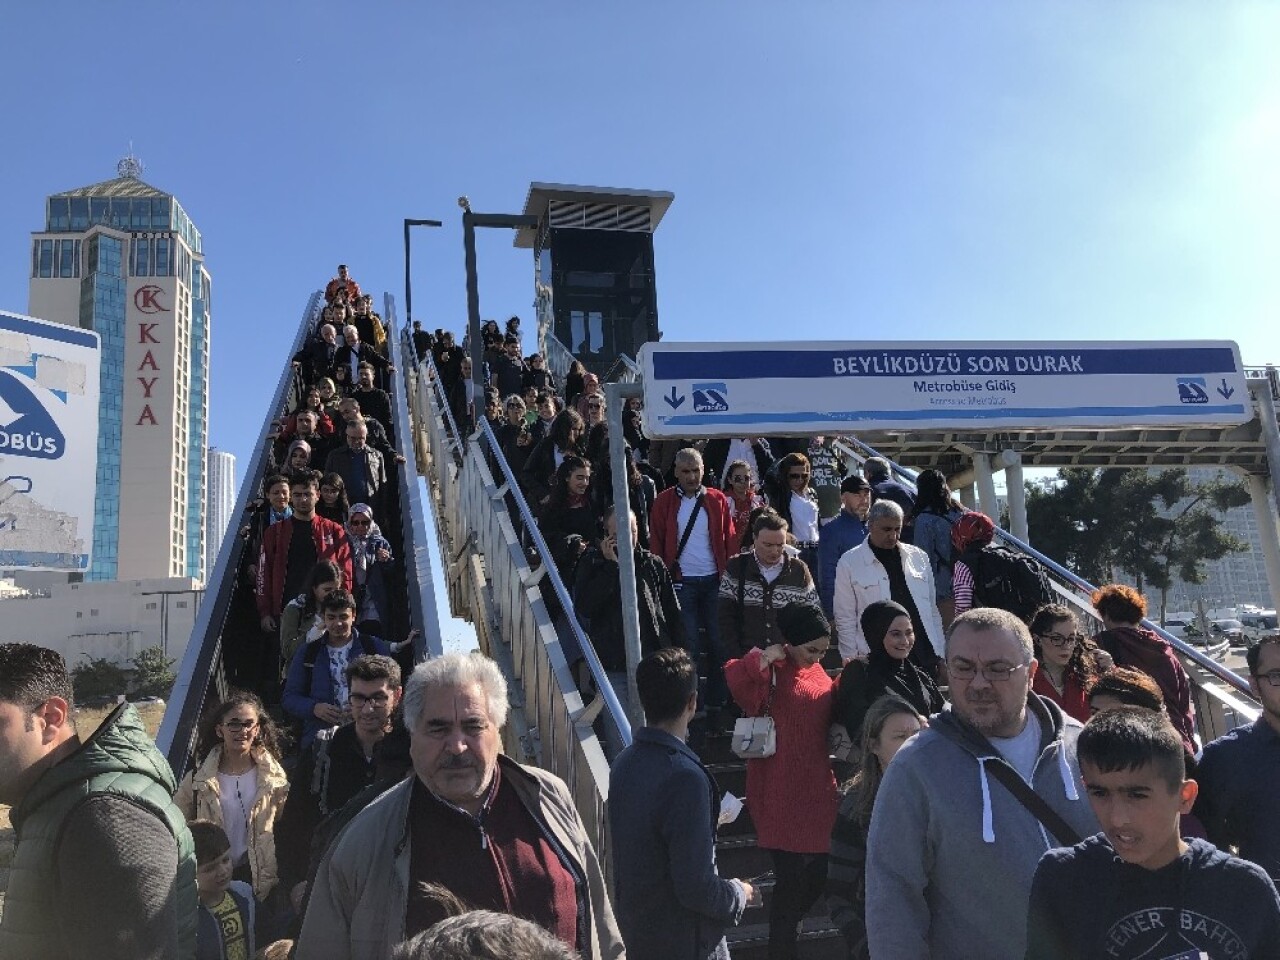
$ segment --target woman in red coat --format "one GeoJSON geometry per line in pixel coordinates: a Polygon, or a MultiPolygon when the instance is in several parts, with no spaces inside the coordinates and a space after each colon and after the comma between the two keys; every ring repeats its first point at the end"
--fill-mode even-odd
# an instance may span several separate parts
{"type": "Polygon", "coordinates": [[[835,699],[835,686],[820,663],[829,646],[830,627],[819,608],[805,604],[791,604],[777,611],[777,624],[787,642],[753,650],[725,665],[725,677],[734,699],[748,716],[770,715],[775,723],[777,752],[772,757],[747,761],[747,802],[757,833],[759,847],[771,853],[776,884],[771,902],[769,958],[795,957],[798,925],[824,891],[830,838],[839,802],[827,746],[835,699]]]}

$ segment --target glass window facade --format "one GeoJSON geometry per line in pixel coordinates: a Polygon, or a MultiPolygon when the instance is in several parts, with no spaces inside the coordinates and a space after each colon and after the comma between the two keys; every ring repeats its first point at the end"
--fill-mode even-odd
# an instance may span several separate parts
{"type": "Polygon", "coordinates": [[[70,226],[69,199],[65,197],[50,197],[48,203],[47,232],[63,232],[69,230],[70,226]]]}
{"type": "Polygon", "coordinates": [[[87,230],[89,225],[89,199],[85,197],[72,197],[70,201],[70,229],[74,232],[81,232],[87,230]]]}
{"type": "Polygon", "coordinates": [[[121,432],[123,412],[126,288],[123,267],[123,242],[116,238],[97,234],[88,239],[88,268],[81,284],[80,327],[94,330],[100,335],[102,356],[100,391],[98,453],[93,538],[93,558],[88,577],[92,580],[115,580],[118,567],[121,432]]]}
{"type": "Polygon", "coordinates": [[[204,539],[206,535],[205,494],[207,482],[206,434],[210,304],[211,294],[209,279],[200,262],[192,260],[190,275],[191,297],[190,390],[187,411],[188,452],[186,465],[187,485],[185,556],[185,576],[204,579],[204,539]]]}

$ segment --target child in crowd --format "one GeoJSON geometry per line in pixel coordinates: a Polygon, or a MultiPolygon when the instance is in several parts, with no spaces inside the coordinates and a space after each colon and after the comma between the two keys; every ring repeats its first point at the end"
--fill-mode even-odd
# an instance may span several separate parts
{"type": "Polygon", "coordinates": [[[200,905],[197,938],[196,960],[249,960],[255,953],[256,902],[250,884],[232,879],[233,868],[228,837],[222,827],[209,820],[194,820],[189,825],[194,842],[197,864],[197,889],[200,905]]]}
{"type": "Polygon", "coordinates": [[[832,836],[828,867],[827,901],[832,919],[840,929],[848,946],[848,960],[867,960],[868,954],[865,913],[867,840],[874,803],[887,766],[903,744],[927,725],[927,721],[911,704],[897,696],[888,693],[875,701],[865,713],[859,732],[864,749],[860,768],[848,785],[840,804],[832,836]]]}
{"type": "Polygon", "coordinates": [[[1280,957],[1280,896],[1262,868],[1222,852],[1205,840],[1180,837],[1179,816],[1190,811],[1198,791],[1197,782],[1186,778],[1181,737],[1165,716],[1148,710],[1121,708],[1102,711],[1091,719],[1079,736],[1077,749],[1082,777],[1103,832],[1067,849],[1050,850],[1041,859],[1033,880],[1029,909],[1027,960],[1070,960],[1099,957],[1121,960],[1199,960],[1206,957],[1239,960],[1275,960],[1280,957]]]}

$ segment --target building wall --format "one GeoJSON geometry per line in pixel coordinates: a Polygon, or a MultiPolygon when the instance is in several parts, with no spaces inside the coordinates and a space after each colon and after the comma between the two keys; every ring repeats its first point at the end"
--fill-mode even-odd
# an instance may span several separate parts
{"type": "MultiPolygon", "coordinates": [[[[61,653],[72,668],[87,656],[104,657],[122,665],[148,647],[161,646],[169,658],[180,661],[190,638],[202,593],[195,581],[185,578],[101,582],[66,583],[47,586],[48,596],[0,598],[0,642],[26,642],[48,647],[61,653]]],[[[20,574],[15,578],[19,586],[27,585],[20,574]]]]}
{"type": "Polygon", "coordinates": [[[231,521],[236,499],[235,458],[233,454],[209,447],[207,459],[207,485],[208,519],[206,537],[206,577],[211,575],[228,525],[231,521]]]}

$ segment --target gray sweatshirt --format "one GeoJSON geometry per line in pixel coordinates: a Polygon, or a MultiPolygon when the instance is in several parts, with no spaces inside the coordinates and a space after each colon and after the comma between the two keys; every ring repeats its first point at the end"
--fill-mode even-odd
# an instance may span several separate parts
{"type": "MultiPolygon", "coordinates": [[[[931,725],[905,745],[888,767],[876,801],[870,829],[867,864],[867,913],[870,955],[879,960],[1022,960],[1026,945],[1026,921],[1031,881],[1041,854],[1058,844],[1036,819],[986,768],[992,763],[1006,763],[995,748],[948,707],[931,719],[931,725]]],[[[1028,704],[1040,722],[1042,741],[1032,780],[1035,791],[1084,837],[1097,832],[1099,827],[1082,789],[1074,747],[1082,726],[1045,698],[1030,694],[1028,704]]]]}

